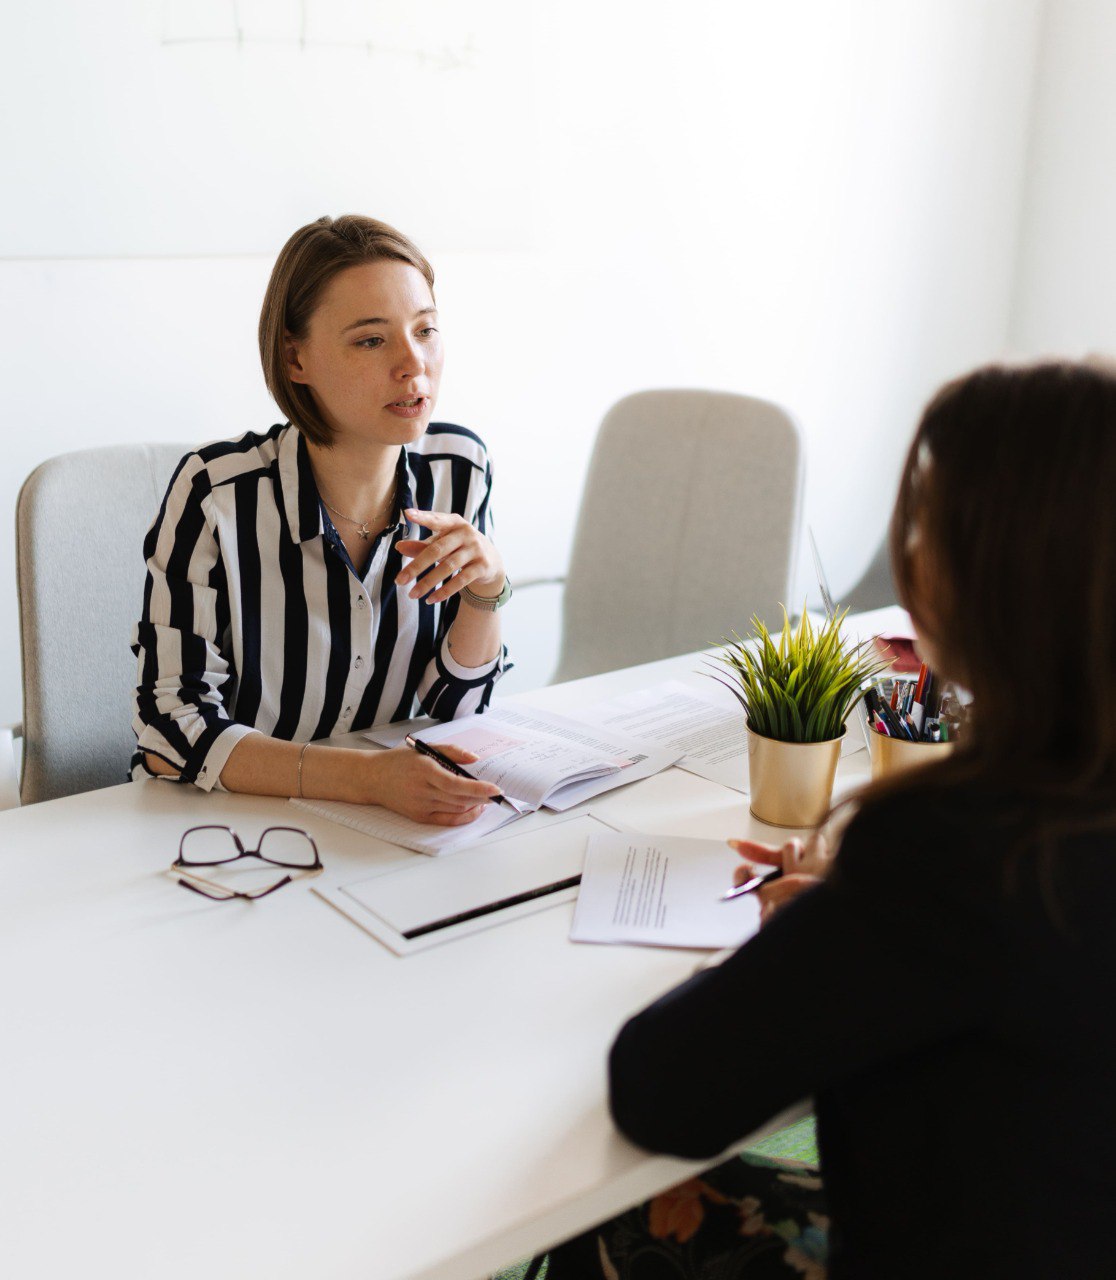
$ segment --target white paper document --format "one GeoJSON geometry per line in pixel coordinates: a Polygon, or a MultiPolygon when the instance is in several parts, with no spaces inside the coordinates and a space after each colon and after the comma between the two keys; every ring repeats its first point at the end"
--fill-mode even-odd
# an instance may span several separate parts
{"type": "Polygon", "coordinates": [[[571,935],[574,942],[621,943],[716,949],[740,945],[759,929],[759,904],[753,893],[725,902],[719,896],[732,886],[733,873],[741,859],[722,841],[604,833],[590,837],[571,935]]]}
{"type": "MultiPolygon", "coordinates": [[[[727,688],[712,681],[709,689],[696,689],[680,681],[668,681],[577,710],[574,715],[597,728],[637,735],[671,750],[685,753],[676,763],[679,768],[743,793],[748,793],[748,758],[746,724],[742,706],[727,688]]],[[[864,738],[857,732],[848,732],[842,745],[842,756],[865,749],[864,738]]],[[[850,726],[858,718],[855,711],[850,718],[850,726]]]]}
{"type": "MultiPolygon", "coordinates": [[[[504,793],[528,810],[544,807],[560,812],[613,788],[650,776],[673,764],[681,753],[631,734],[590,725],[549,712],[509,703],[496,706],[482,715],[414,728],[415,736],[432,745],[451,743],[473,752],[479,759],[466,767],[472,776],[497,784],[504,793]]],[[[405,726],[387,725],[370,731],[364,736],[382,745],[397,745],[405,735],[405,726]]]]}
{"type": "Polygon", "coordinates": [[[873,610],[847,614],[841,626],[842,636],[855,642],[881,636],[886,637],[891,636],[913,640],[915,636],[910,614],[900,606],[892,605],[873,610]]]}
{"type": "Polygon", "coordinates": [[[679,681],[669,681],[577,710],[577,717],[601,731],[633,735],[653,742],[669,751],[681,753],[678,767],[741,792],[747,792],[747,746],[744,714],[741,705],[727,690],[710,680],[710,688],[698,690],[679,681]]]}
{"type": "Polygon", "coordinates": [[[566,816],[537,814],[485,844],[463,851],[454,858],[437,864],[420,860],[399,869],[339,882],[332,880],[318,881],[313,890],[398,955],[407,955],[571,900],[576,896],[589,838],[596,833],[615,833],[615,827],[590,813],[566,816]]]}

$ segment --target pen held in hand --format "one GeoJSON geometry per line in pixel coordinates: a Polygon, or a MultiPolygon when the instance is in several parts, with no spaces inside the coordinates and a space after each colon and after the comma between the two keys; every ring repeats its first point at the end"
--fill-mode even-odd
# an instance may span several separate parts
{"type": "MultiPolygon", "coordinates": [[[[476,777],[436,748],[409,734],[405,738],[406,744],[420,754],[431,758],[448,771],[456,775],[469,780],[477,781],[476,777]]],[[[503,794],[497,794],[486,798],[486,802],[502,803],[520,812],[503,794]]]]}
{"type": "Polygon", "coordinates": [[[755,891],[765,884],[780,878],[784,874],[782,867],[770,867],[756,874],[746,881],[720,895],[719,901],[728,901],[755,891]]]}

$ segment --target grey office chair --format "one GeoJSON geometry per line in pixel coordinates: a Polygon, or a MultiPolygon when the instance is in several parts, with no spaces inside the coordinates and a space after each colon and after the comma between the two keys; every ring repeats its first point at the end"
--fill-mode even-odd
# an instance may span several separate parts
{"type": "Polygon", "coordinates": [[[895,604],[898,598],[891,571],[888,545],[886,536],[876,551],[872,560],[856,583],[845,593],[839,603],[841,608],[857,612],[872,610],[895,604]]]}
{"type": "Polygon", "coordinates": [[[113,446],[69,453],[44,462],[27,478],[18,497],[16,525],[17,563],[23,679],[23,753],[20,797],[24,805],[125,781],[134,743],[131,702],[135,684],[135,661],[130,650],[132,628],[140,613],[145,574],[142,544],[176,465],[190,446],[163,444],[113,446]]]}
{"type": "Polygon", "coordinates": [[[561,645],[555,681],[563,681],[707,647],[735,630],[745,629],[754,612],[767,621],[780,621],[794,567],[804,471],[800,433],[792,417],[778,405],[744,395],[700,390],[662,390],[637,393],[617,402],[601,423],[585,484],[564,595],[561,645]]]}

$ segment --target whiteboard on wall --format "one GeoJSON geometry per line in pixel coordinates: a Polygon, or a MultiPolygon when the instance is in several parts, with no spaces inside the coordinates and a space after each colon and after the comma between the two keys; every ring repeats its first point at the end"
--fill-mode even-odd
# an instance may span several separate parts
{"type": "Polygon", "coordinates": [[[39,0],[7,9],[0,61],[0,121],[7,197],[0,204],[0,258],[274,254],[295,227],[324,213],[363,212],[385,219],[439,252],[525,247],[530,243],[535,143],[530,5],[495,0],[161,0],[39,0]]]}

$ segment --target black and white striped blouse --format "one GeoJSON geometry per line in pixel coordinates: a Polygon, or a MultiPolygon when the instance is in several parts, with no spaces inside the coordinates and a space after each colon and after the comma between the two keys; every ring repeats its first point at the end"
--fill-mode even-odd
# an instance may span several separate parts
{"type": "Polygon", "coordinates": [[[443,720],[483,710],[506,663],[506,652],[484,668],[463,668],[451,658],[446,635],[460,602],[457,596],[436,605],[413,599],[393,580],[402,566],[397,541],[431,536],[402,517],[404,508],[457,513],[490,534],[491,469],[484,445],[474,434],[458,426],[432,423],[423,438],[401,450],[397,482],[397,523],[375,538],[363,580],[353,567],[322,505],[302,436],[289,424],[206,446],[182,459],[144,545],[147,573],[141,616],[132,638],[139,669],[133,722],[139,745],[131,765],[134,778],[149,776],[142,755],[150,751],[178,769],[182,780],[213,789],[235,744],[252,730],[302,743],[413,716],[417,700],[424,712],[443,720]]]}

